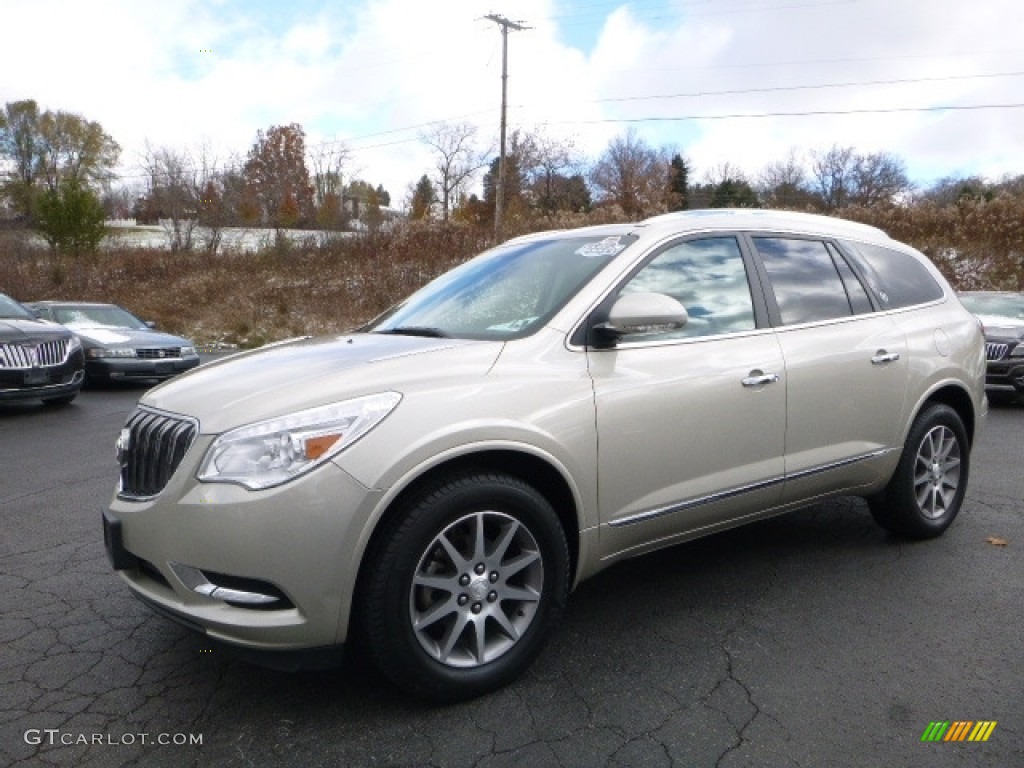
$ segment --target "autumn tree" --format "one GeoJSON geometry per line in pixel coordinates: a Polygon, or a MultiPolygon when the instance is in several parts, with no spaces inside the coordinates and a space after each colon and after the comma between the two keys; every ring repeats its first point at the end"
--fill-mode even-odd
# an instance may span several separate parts
{"type": "Polygon", "coordinates": [[[452,124],[443,122],[431,130],[420,135],[420,140],[433,150],[435,157],[435,176],[433,180],[440,195],[443,220],[447,222],[451,209],[476,173],[485,164],[487,153],[479,151],[476,146],[477,128],[469,123],[452,124]]]}
{"type": "Polygon", "coordinates": [[[295,226],[312,218],[314,188],[311,182],[305,159],[305,133],[300,125],[295,123],[285,126],[272,126],[265,132],[259,131],[256,140],[248,154],[244,169],[244,175],[258,205],[260,220],[278,229],[295,226]]]}
{"type": "Polygon", "coordinates": [[[6,104],[0,116],[0,155],[8,160],[11,169],[5,176],[3,189],[21,215],[31,218],[35,196],[43,189],[57,191],[64,180],[73,180],[82,188],[99,187],[107,183],[118,160],[120,147],[102,128],[99,123],[87,120],[79,115],[62,111],[41,111],[34,100],[25,100],[6,104]]]}
{"type": "Polygon", "coordinates": [[[0,115],[0,157],[7,157],[12,169],[3,183],[2,190],[4,195],[12,201],[15,211],[22,216],[31,217],[33,190],[37,169],[39,150],[37,146],[39,142],[38,126],[39,110],[37,103],[33,99],[6,103],[4,110],[0,115]]]}
{"type": "Polygon", "coordinates": [[[635,129],[630,128],[624,135],[614,138],[591,170],[590,178],[604,202],[617,204],[630,219],[637,219],[656,211],[663,198],[666,164],[659,153],[639,137],[635,129]]]}

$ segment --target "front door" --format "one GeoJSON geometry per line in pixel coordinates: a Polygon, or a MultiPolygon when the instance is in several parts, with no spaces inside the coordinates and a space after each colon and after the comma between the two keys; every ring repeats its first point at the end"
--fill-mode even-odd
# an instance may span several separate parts
{"type": "Polygon", "coordinates": [[[588,361],[595,394],[598,441],[598,487],[602,526],[600,543],[605,557],[667,543],[777,505],[782,490],[786,407],[784,361],[774,331],[757,327],[745,260],[736,238],[718,236],[683,240],[665,246],[619,290],[655,292],[674,296],[688,311],[689,321],[681,330],[652,336],[623,337],[614,349],[589,349],[588,361]]]}

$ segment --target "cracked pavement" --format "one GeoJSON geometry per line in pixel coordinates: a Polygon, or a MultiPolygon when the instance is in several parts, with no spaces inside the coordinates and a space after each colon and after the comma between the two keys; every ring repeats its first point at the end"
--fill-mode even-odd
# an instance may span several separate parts
{"type": "Polygon", "coordinates": [[[615,566],[574,592],[560,630],[526,677],[496,694],[465,704],[435,708],[411,702],[354,660],[339,671],[284,673],[253,667],[148,610],[114,576],[104,554],[99,517],[114,484],[113,441],[142,389],[87,391],[68,409],[0,405],[0,764],[15,766],[560,766],[685,766],[811,768],[826,766],[1024,766],[1024,557],[1024,407],[995,407],[974,454],[971,485],[961,516],[941,540],[911,544],[899,542],[875,526],[862,501],[841,499],[615,566]],[[933,720],[995,720],[999,723],[986,743],[920,743],[922,733],[933,720]],[[1006,547],[986,543],[992,535],[1009,541],[1006,547]]]}

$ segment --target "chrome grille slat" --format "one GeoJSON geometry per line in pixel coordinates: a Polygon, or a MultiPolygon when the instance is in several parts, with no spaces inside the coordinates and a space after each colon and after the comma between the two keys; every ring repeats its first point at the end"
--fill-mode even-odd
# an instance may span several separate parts
{"type": "Polygon", "coordinates": [[[141,359],[171,359],[180,358],[180,348],[140,348],[136,350],[136,356],[141,359]]]}
{"type": "Polygon", "coordinates": [[[1009,345],[1005,343],[991,342],[986,342],[986,356],[988,361],[999,361],[1006,357],[1009,351],[1009,345]]]}
{"type": "Polygon", "coordinates": [[[63,364],[67,359],[70,345],[67,339],[56,340],[27,344],[20,344],[6,343],[0,344],[0,367],[8,369],[28,369],[36,367],[53,367],[63,364]]]}
{"type": "Polygon", "coordinates": [[[129,446],[120,457],[122,465],[120,495],[131,498],[147,498],[159,494],[169,481],[198,433],[198,426],[194,421],[157,412],[140,409],[130,416],[126,425],[129,436],[129,446]]]}

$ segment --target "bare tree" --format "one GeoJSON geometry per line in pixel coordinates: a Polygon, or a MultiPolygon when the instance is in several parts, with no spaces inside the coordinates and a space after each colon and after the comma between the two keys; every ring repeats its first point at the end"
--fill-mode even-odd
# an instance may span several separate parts
{"type": "Polygon", "coordinates": [[[893,154],[882,152],[857,156],[853,165],[851,203],[866,207],[884,202],[890,202],[901,195],[911,191],[912,185],[908,179],[903,161],[893,154]]]}
{"type": "Polygon", "coordinates": [[[147,176],[149,204],[155,212],[163,229],[171,251],[190,251],[193,246],[193,235],[198,223],[199,194],[196,171],[193,160],[187,152],[164,147],[154,148],[147,142],[144,149],[143,163],[147,176]]]}
{"type": "Polygon", "coordinates": [[[535,137],[536,162],[529,183],[537,198],[537,203],[541,210],[549,214],[557,210],[559,199],[565,196],[561,194],[562,182],[567,175],[577,171],[582,164],[574,145],[570,140],[560,140],[537,130],[535,137]]]}
{"type": "Polygon", "coordinates": [[[667,174],[667,161],[654,149],[638,136],[634,129],[630,128],[625,135],[613,139],[591,171],[591,181],[601,194],[602,199],[619,205],[628,217],[635,219],[654,211],[662,200],[667,174]]]}
{"type": "Polygon", "coordinates": [[[443,123],[438,125],[431,131],[420,134],[420,140],[431,148],[435,154],[435,184],[441,195],[443,221],[447,221],[453,204],[468,185],[477,171],[485,165],[488,152],[480,152],[475,145],[478,130],[472,124],[464,123],[455,124],[443,123]]]}
{"type": "Polygon", "coordinates": [[[766,165],[759,175],[755,187],[762,202],[767,206],[796,208],[817,205],[818,201],[810,187],[809,177],[798,152],[795,148],[791,148],[783,160],[773,162],[766,165]]]}
{"type": "Polygon", "coordinates": [[[338,140],[322,143],[309,153],[309,158],[314,188],[314,204],[316,208],[316,219],[319,226],[330,229],[344,226],[346,217],[343,200],[345,170],[351,158],[351,150],[345,142],[338,140]]]}
{"type": "Polygon", "coordinates": [[[811,151],[812,158],[811,167],[825,210],[836,210],[849,204],[851,195],[856,157],[853,148],[848,147],[842,148],[835,145],[825,152],[811,151]]]}

